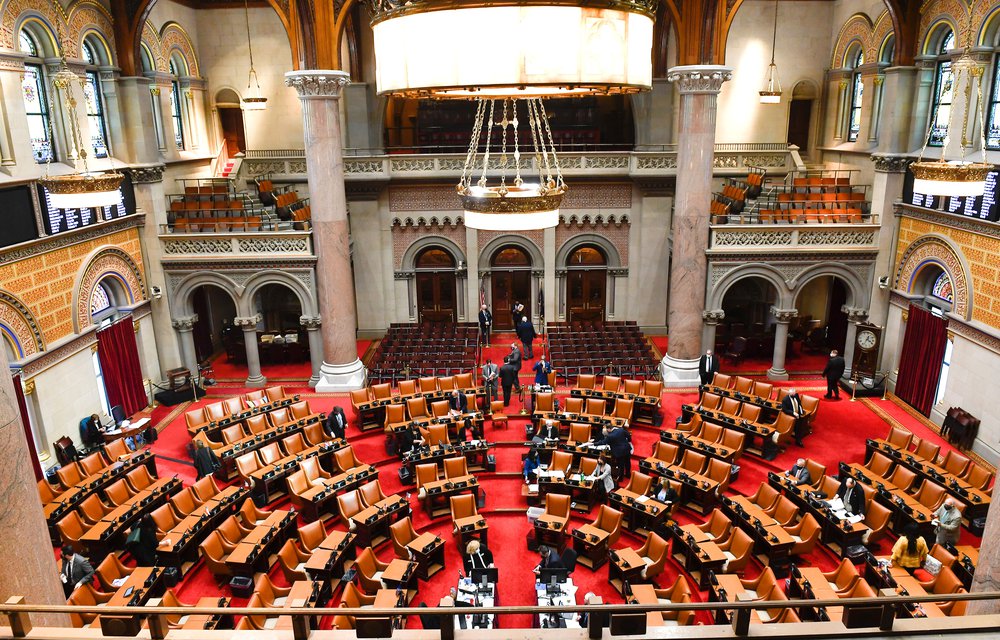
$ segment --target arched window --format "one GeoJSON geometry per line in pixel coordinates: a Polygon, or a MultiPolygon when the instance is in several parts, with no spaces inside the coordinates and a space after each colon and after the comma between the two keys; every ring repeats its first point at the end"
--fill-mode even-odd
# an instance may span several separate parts
{"type": "Polygon", "coordinates": [[[599,248],[585,245],[574,250],[570,255],[567,262],[567,267],[586,266],[602,266],[608,263],[603,253],[599,248]]]}
{"type": "Polygon", "coordinates": [[[95,288],[91,300],[91,314],[93,315],[98,314],[110,308],[111,306],[111,301],[104,284],[100,283],[95,288]]]}
{"type": "Polygon", "coordinates": [[[20,50],[28,56],[25,60],[22,84],[22,95],[28,123],[28,129],[35,161],[40,164],[56,160],[50,122],[50,111],[40,49],[34,35],[22,28],[19,35],[20,50]]]}
{"type": "Polygon", "coordinates": [[[174,123],[175,139],[176,148],[180,150],[184,150],[183,129],[180,94],[177,68],[172,60],[169,66],[170,73],[173,77],[171,84],[170,104],[171,114],[174,123]]]}
{"type": "Polygon", "coordinates": [[[450,253],[440,248],[433,247],[424,250],[420,253],[415,261],[415,267],[418,269],[453,269],[455,265],[454,259],[450,253]]]}
{"type": "Polygon", "coordinates": [[[104,111],[104,104],[98,67],[99,61],[91,42],[85,41],[82,48],[83,58],[87,64],[86,73],[86,81],[84,85],[84,92],[93,153],[95,158],[104,158],[108,156],[107,139],[108,141],[107,129],[104,111]]]}
{"type": "Polygon", "coordinates": [[[863,99],[863,81],[859,67],[864,64],[864,56],[863,51],[859,50],[854,61],[852,78],[849,117],[848,141],[853,142],[857,140],[860,131],[861,117],[861,110],[863,99]]]}
{"type": "Polygon", "coordinates": [[[105,277],[94,288],[90,302],[91,315],[94,324],[103,327],[110,325],[117,318],[119,301],[126,299],[113,278],[105,277]]]}
{"type": "Polygon", "coordinates": [[[942,146],[948,133],[948,126],[953,98],[954,81],[949,51],[954,47],[954,33],[949,30],[941,39],[941,44],[937,52],[938,58],[930,112],[931,124],[931,130],[928,144],[932,146],[942,146]]]}
{"type": "Polygon", "coordinates": [[[1000,148],[1000,53],[995,58],[994,63],[992,85],[992,90],[989,96],[989,102],[987,106],[986,141],[987,148],[995,149],[1000,148]]]}
{"type": "Polygon", "coordinates": [[[946,272],[942,271],[935,280],[930,294],[935,297],[949,302],[953,302],[953,296],[952,283],[949,276],[946,272]]]}

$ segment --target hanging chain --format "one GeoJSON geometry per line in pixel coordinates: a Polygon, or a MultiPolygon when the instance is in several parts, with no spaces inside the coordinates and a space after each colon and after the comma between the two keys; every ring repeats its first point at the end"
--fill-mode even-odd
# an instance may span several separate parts
{"type": "Polygon", "coordinates": [[[545,142],[537,106],[534,99],[528,99],[528,103],[531,111],[531,126],[532,136],[540,187],[544,188],[551,179],[551,169],[548,160],[548,155],[545,146],[545,142]]]}
{"type": "Polygon", "coordinates": [[[518,125],[519,123],[517,115],[517,98],[512,101],[512,125],[513,141],[514,147],[513,152],[515,172],[514,187],[521,187],[522,181],[520,171],[521,167],[520,162],[520,154],[518,142],[518,125]]]}
{"type": "Polygon", "coordinates": [[[551,149],[552,161],[556,174],[556,179],[554,187],[560,187],[564,186],[563,179],[556,154],[554,140],[550,128],[543,101],[539,97],[538,104],[548,143],[551,149]]]}
{"type": "Polygon", "coordinates": [[[252,87],[251,78],[253,78],[253,82],[256,82],[258,90],[258,95],[260,92],[260,84],[254,66],[250,28],[248,0],[245,0],[245,10],[246,28],[248,40],[248,53],[250,68],[248,78],[248,90],[252,87]]]}
{"type": "Polygon", "coordinates": [[[489,115],[483,159],[482,173],[477,185],[482,188],[486,188],[487,176],[486,176],[490,153],[490,146],[492,134],[492,129],[494,125],[494,118],[495,100],[490,99],[489,115]]]}
{"type": "Polygon", "coordinates": [[[509,99],[504,97],[502,109],[502,119],[500,124],[502,128],[501,137],[501,155],[499,164],[501,171],[499,193],[504,196],[507,192],[506,179],[508,165],[507,146],[507,128],[509,123],[507,110],[509,99]]]}
{"type": "Polygon", "coordinates": [[[983,85],[985,73],[985,68],[979,66],[980,72],[977,74],[979,79],[978,86],[978,105],[980,109],[980,135],[982,159],[983,164],[987,163],[986,148],[986,107],[983,98],[983,85]]]}
{"type": "Polygon", "coordinates": [[[468,149],[459,184],[459,189],[465,191],[471,186],[471,175],[473,167],[475,163],[475,158],[478,153],[478,147],[486,103],[483,99],[479,98],[476,101],[476,111],[473,130],[468,149]]]}

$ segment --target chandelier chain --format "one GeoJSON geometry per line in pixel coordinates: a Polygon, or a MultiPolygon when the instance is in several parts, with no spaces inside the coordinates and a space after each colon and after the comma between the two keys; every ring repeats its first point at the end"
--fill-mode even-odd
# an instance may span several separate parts
{"type": "Polygon", "coordinates": [[[509,159],[507,153],[507,131],[509,123],[508,114],[508,108],[509,98],[504,98],[502,103],[501,138],[501,150],[500,165],[501,169],[500,184],[500,189],[501,193],[506,193],[506,178],[509,159]]]}
{"type": "Polygon", "coordinates": [[[547,169],[548,165],[547,158],[543,161],[540,151],[538,125],[536,110],[533,99],[526,100],[528,113],[529,125],[532,141],[536,167],[539,175],[539,183],[544,185],[543,174],[543,166],[547,169]]]}
{"type": "MultiPolygon", "coordinates": [[[[563,186],[563,179],[559,165],[558,158],[555,153],[555,146],[544,105],[540,98],[538,104],[542,121],[544,125],[546,135],[549,147],[551,149],[552,161],[555,170],[556,176],[555,186],[563,186]]],[[[548,179],[551,181],[551,174],[548,179]]],[[[543,148],[545,147],[543,142],[543,148]]]]}
{"type": "Polygon", "coordinates": [[[490,145],[494,123],[494,118],[495,100],[490,100],[489,109],[489,116],[486,131],[486,137],[483,158],[482,173],[478,183],[478,187],[485,188],[487,181],[487,170],[489,162],[490,150],[490,145]]]}
{"type": "Polygon", "coordinates": [[[518,133],[517,100],[514,98],[512,105],[512,118],[511,122],[512,126],[513,142],[513,152],[515,173],[514,186],[519,188],[522,184],[521,173],[520,155],[518,133]]]}
{"type": "Polygon", "coordinates": [[[464,190],[471,186],[471,170],[475,163],[475,159],[478,154],[478,147],[483,118],[485,110],[485,102],[481,99],[476,99],[476,112],[474,120],[474,126],[460,180],[459,187],[464,190]]]}

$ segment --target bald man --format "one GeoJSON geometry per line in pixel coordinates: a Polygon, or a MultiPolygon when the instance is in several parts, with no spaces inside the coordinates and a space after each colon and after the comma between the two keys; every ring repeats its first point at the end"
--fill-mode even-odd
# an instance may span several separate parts
{"type": "Polygon", "coordinates": [[[957,544],[959,538],[962,519],[962,515],[957,507],[953,498],[948,497],[935,513],[935,518],[932,522],[936,525],[936,540],[937,544],[943,544],[947,543],[953,545],[957,544]]]}

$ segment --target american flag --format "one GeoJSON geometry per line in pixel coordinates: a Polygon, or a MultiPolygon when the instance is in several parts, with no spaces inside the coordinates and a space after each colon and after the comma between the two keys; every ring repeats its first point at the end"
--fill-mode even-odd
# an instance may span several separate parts
{"type": "Polygon", "coordinates": [[[481,279],[480,287],[479,292],[480,304],[480,308],[486,304],[485,287],[485,279],[481,279]]]}

